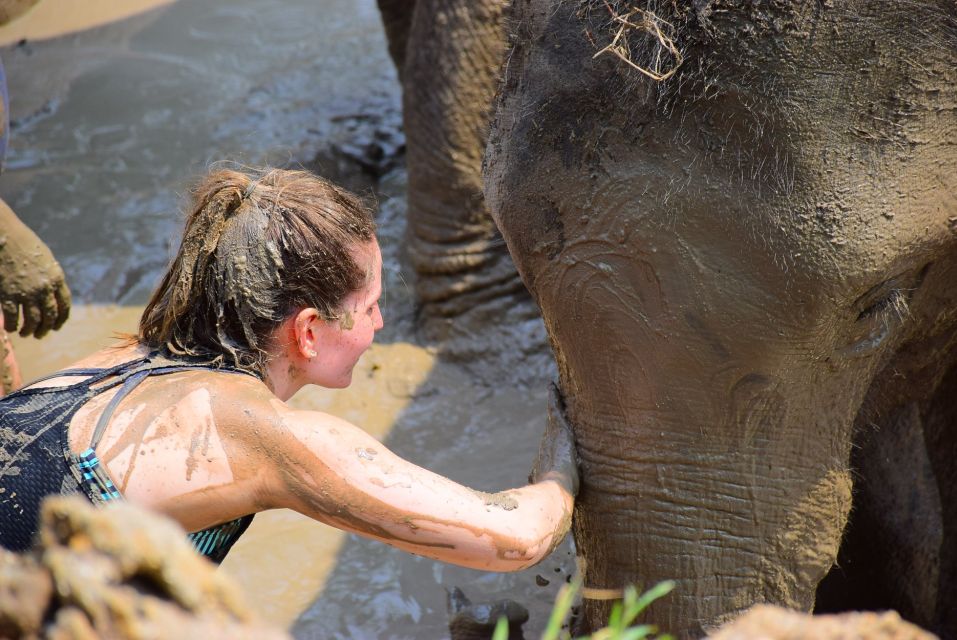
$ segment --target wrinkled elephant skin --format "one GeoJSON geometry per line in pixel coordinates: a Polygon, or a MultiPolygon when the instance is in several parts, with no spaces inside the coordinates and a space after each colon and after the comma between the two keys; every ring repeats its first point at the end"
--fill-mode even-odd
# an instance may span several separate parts
{"type": "MultiPolygon", "coordinates": [[[[930,486],[911,507],[935,524],[937,534],[909,552],[938,562],[929,585],[913,586],[922,576],[899,576],[900,587],[924,608],[902,613],[945,636],[957,634],[950,605],[956,600],[957,497],[952,489],[954,438],[940,425],[955,424],[957,329],[957,10],[953,2],[747,3],[660,3],[663,14],[632,13],[626,23],[611,18],[634,2],[518,0],[515,5],[514,48],[509,54],[486,157],[486,199],[525,283],[541,308],[556,356],[582,463],[582,482],[574,528],[588,588],[605,590],[675,578],[679,588],[649,611],[652,620],[681,637],[697,637],[758,601],[811,611],[817,586],[835,562],[851,506],[879,483],[856,483],[851,457],[854,438],[903,430],[930,486]],[[676,74],[654,81],[637,67],[665,77],[678,61],[668,38],[684,56],[676,74]],[[619,34],[618,49],[597,53],[619,34]]],[[[607,601],[587,599],[584,610],[588,625],[597,625],[607,613],[607,601]]],[[[898,491],[910,481],[903,470],[887,480],[898,491]]],[[[895,553],[892,521],[885,553],[895,553]]]]}

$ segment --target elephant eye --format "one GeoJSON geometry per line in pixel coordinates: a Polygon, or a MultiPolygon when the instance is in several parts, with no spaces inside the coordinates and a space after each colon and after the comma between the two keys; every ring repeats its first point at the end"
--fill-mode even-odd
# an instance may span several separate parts
{"type": "Polygon", "coordinates": [[[894,288],[883,294],[877,301],[860,311],[857,318],[857,322],[864,322],[882,314],[888,314],[896,317],[897,321],[901,321],[909,314],[908,305],[910,297],[910,291],[900,288],[894,288]]]}
{"type": "Polygon", "coordinates": [[[852,329],[850,338],[840,352],[847,356],[862,356],[872,352],[882,345],[893,332],[905,323],[910,316],[909,306],[914,294],[919,287],[930,265],[928,264],[919,269],[902,273],[888,279],[873,287],[855,301],[853,308],[858,310],[852,329]]]}
{"type": "Polygon", "coordinates": [[[855,307],[860,310],[857,316],[857,322],[863,322],[878,316],[888,316],[901,323],[909,314],[909,303],[915,292],[919,287],[930,265],[928,264],[918,270],[906,272],[888,279],[872,288],[855,302],[855,307]]]}

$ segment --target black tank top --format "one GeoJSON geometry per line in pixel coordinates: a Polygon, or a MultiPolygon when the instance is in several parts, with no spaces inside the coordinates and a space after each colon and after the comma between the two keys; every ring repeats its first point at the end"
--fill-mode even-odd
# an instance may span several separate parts
{"type": "MultiPolygon", "coordinates": [[[[13,551],[23,551],[33,544],[37,529],[40,503],[47,495],[81,493],[96,505],[123,498],[94,452],[109,420],[120,401],[147,377],[189,370],[211,370],[254,375],[246,371],[207,363],[169,360],[154,353],[146,357],[109,368],[69,369],[40,379],[35,382],[62,376],[88,376],[73,385],[26,388],[0,399],[0,546],[13,551]],[[78,455],[69,449],[68,428],[74,415],[89,399],[122,384],[99,418],[89,449],[78,455]]],[[[221,562],[240,535],[247,529],[254,517],[249,515],[191,534],[189,538],[199,552],[217,563],[221,562]]]]}

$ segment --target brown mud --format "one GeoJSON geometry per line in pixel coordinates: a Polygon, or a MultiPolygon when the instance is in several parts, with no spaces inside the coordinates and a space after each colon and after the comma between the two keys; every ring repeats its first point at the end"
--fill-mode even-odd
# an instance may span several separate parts
{"type": "MultiPolygon", "coordinates": [[[[206,1],[175,4],[89,30],[0,49],[10,84],[13,127],[6,172],[0,180],[0,194],[53,250],[64,269],[76,300],[67,325],[40,341],[11,336],[26,380],[48,373],[110,343],[113,333],[134,332],[142,307],[170,257],[181,230],[180,206],[190,178],[223,157],[250,164],[304,165],[378,202],[377,222],[384,263],[383,330],[358,365],[350,388],[341,392],[307,388],[290,401],[297,407],[324,410],[361,426],[405,458],[490,495],[525,483],[545,421],[545,380],[526,386],[488,386],[460,367],[440,361],[433,350],[414,344],[413,272],[404,250],[406,176],[403,164],[399,90],[373,0],[206,1]]],[[[524,628],[531,638],[543,629],[556,590],[570,577],[574,563],[567,543],[538,567],[514,574],[492,574],[455,567],[402,553],[381,543],[348,535],[287,510],[261,513],[220,569],[236,580],[264,619],[288,627],[299,638],[396,638],[448,636],[447,591],[459,585],[476,604],[511,598],[527,606],[532,616],[524,628]]]]}
{"type": "Polygon", "coordinates": [[[764,640],[791,640],[797,638],[814,638],[820,640],[849,640],[853,638],[867,638],[873,640],[936,640],[936,636],[902,619],[895,611],[873,612],[855,612],[838,615],[808,615],[780,607],[762,604],[754,607],[734,621],[720,628],[707,637],[711,640],[743,640],[760,638],[764,640]]]}
{"type": "Polygon", "coordinates": [[[98,509],[79,496],[53,498],[44,504],[40,515],[39,542],[35,549],[19,556],[0,548],[0,638],[183,638],[232,639],[249,638],[283,640],[289,635],[258,620],[229,579],[193,552],[182,530],[173,523],[130,504],[116,504],[110,509],[98,509]]]}
{"type": "Polygon", "coordinates": [[[8,333],[4,328],[0,327],[0,390],[4,395],[22,386],[22,379],[20,374],[19,367],[15,359],[8,333]]]}

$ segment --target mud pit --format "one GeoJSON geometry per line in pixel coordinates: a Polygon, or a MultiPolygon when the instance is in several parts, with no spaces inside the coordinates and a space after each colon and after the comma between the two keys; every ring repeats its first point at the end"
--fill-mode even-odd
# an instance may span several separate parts
{"type": "MultiPolygon", "coordinates": [[[[14,338],[25,380],[52,371],[108,343],[113,332],[133,331],[141,308],[180,236],[179,208],[189,177],[222,157],[247,163],[302,164],[380,202],[378,220],[385,267],[384,329],[357,368],[352,388],[339,392],[308,388],[293,398],[293,405],[326,410],[364,427],[402,456],[479,490],[493,492],[525,483],[545,419],[545,381],[526,387],[487,387],[457,366],[438,362],[433,351],[415,343],[411,297],[414,274],[403,255],[405,173],[401,163],[400,97],[373,0],[200,1],[176,3],[105,25],[44,40],[30,40],[1,49],[12,96],[12,138],[0,194],[49,245],[63,265],[76,302],[65,328],[42,341],[14,338]]],[[[447,636],[446,590],[459,585],[473,602],[513,598],[530,608],[527,637],[541,631],[554,594],[574,566],[567,544],[536,568],[514,575],[488,574],[427,561],[338,531],[283,510],[259,515],[221,569],[237,579],[265,619],[289,627],[300,638],[406,638],[447,636]]],[[[17,43],[16,23],[0,37],[17,43]]],[[[69,24],[46,33],[72,31],[69,24]]]]}

